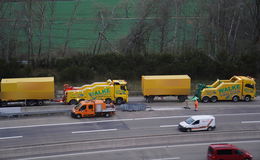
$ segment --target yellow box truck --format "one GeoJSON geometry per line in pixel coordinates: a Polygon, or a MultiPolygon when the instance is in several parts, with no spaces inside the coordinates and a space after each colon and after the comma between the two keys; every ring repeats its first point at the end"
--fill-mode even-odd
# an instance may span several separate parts
{"type": "Polygon", "coordinates": [[[231,79],[227,80],[218,80],[213,83],[214,84],[208,85],[199,84],[195,94],[202,102],[206,103],[212,101],[210,102],[215,102],[219,100],[231,100],[235,102],[240,101],[238,100],[250,101],[256,97],[256,83],[254,79],[254,78],[243,76],[233,76],[231,79]]]}
{"type": "Polygon", "coordinates": [[[1,80],[0,99],[0,104],[3,105],[8,105],[8,103],[13,102],[25,102],[27,106],[28,104],[29,106],[36,105],[43,105],[44,101],[54,99],[55,95],[54,88],[54,77],[40,77],[36,78],[17,78],[3,79],[1,80]]]}
{"type": "Polygon", "coordinates": [[[168,96],[177,96],[179,101],[181,102],[185,101],[186,98],[187,100],[187,96],[190,95],[191,83],[191,78],[187,75],[152,75],[150,76],[142,76],[142,89],[143,95],[148,103],[152,102],[156,96],[161,96],[159,97],[168,96]]]}
{"type": "Polygon", "coordinates": [[[108,80],[105,82],[97,82],[87,85],[85,85],[81,87],[70,87],[64,88],[64,96],[63,100],[65,104],[77,104],[81,101],[86,100],[103,100],[107,103],[115,102],[117,104],[121,104],[127,102],[128,102],[128,95],[127,82],[124,80],[108,80]]]}

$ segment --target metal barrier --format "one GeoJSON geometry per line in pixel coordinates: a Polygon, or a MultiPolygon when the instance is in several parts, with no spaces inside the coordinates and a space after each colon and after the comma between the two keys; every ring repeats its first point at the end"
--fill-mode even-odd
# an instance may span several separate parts
{"type": "Polygon", "coordinates": [[[146,110],[147,106],[146,104],[123,104],[118,107],[117,108],[118,110],[125,111],[142,111],[146,110]]]}

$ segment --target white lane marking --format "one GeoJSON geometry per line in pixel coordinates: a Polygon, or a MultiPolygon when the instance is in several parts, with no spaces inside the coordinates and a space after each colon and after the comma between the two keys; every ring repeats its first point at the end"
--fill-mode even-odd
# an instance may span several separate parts
{"type": "Polygon", "coordinates": [[[260,121],[241,121],[242,124],[255,123],[260,123],[260,121]]]}
{"type": "Polygon", "coordinates": [[[96,130],[82,131],[76,131],[72,132],[73,134],[82,133],[86,133],[99,132],[103,132],[112,131],[116,131],[119,129],[107,129],[105,130],[96,130]]]}
{"type": "Polygon", "coordinates": [[[116,119],[114,120],[110,120],[96,121],[84,122],[80,122],[64,123],[48,124],[33,125],[23,126],[6,127],[4,127],[0,128],[0,130],[7,129],[12,129],[27,128],[40,127],[55,126],[61,126],[70,125],[85,124],[95,123],[106,122],[112,122],[125,121],[134,120],[132,119],[119,119],[121,120],[116,119]]]}
{"type": "Polygon", "coordinates": [[[179,125],[160,125],[160,127],[164,128],[165,127],[177,127],[179,125]]]}
{"type": "Polygon", "coordinates": [[[169,158],[165,158],[153,159],[149,159],[152,160],[173,160],[180,159],[180,157],[173,157],[169,158]]]}
{"type": "Polygon", "coordinates": [[[187,144],[169,145],[160,146],[144,147],[128,148],[120,149],[102,150],[98,151],[94,151],[78,153],[65,154],[53,155],[49,156],[31,157],[20,159],[17,160],[28,160],[45,159],[55,158],[66,157],[77,156],[94,154],[107,153],[117,152],[128,151],[136,151],[141,150],[158,149],[172,148],[183,147],[187,147],[200,146],[213,144],[220,143],[231,143],[235,144],[252,143],[260,143],[260,140],[250,140],[246,141],[235,141],[215,142],[201,143],[191,144],[187,144]]]}
{"type": "Polygon", "coordinates": [[[152,108],[152,110],[157,111],[162,111],[175,110],[184,110],[184,108],[152,108]]]}
{"type": "Polygon", "coordinates": [[[23,136],[13,136],[11,137],[0,137],[0,140],[7,139],[12,139],[23,138],[23,136]]]}
{"type": "MultiPolygon", "coordinates": [[[[7,129],[11,129],[28,128],[38,127],[55,126],[63,126],[68,125],[85,124],[97,123],[104,122],[114,122],[127,121],[144,120],[162,119],[179,118],[183,118],[193,116],[191,115],[185,115],[181,116],[175,116],[157,117],[139,118],[126,119],[122,119],[106,120],[99,121],[81,122],[65,123],[49,124],[33,125],[23,126],[5,127],[0,128],[0,130],[7,129]]],[[[238,113],[236,114],[216,114],[213,116],[235,116],[252,115],[260,115],[260,113],[238,113]]]]}

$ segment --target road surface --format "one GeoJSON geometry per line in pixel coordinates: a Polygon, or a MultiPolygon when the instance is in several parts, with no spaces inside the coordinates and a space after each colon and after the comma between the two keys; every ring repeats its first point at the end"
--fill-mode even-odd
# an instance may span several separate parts
{"type": "MultiPolygon", "coordinates": [[[[234,103],[232,102],[224,102],[201,104],[197,113],[193,109],[184,109],[184,104],[168,99],[162,100],[158,99],[155,103],[149,104],[153,111],[129,112],[124,112],[118,111],[115,116],[108,118],[99,117],[93,118],[74,119],[68,116],[35,117],[4,120],[0,120],[0,159],[72,159],[86,159],[97,160],[101,159],[112,160],[130,159],[145,160],[171,160],[175,159],[188,160],[206,160],[206,154],[208,145],[214,143],[232,143],[250,152],[256,160],[260,158],[260,101],[258,100],[249,103],[243,102],[234,103]],[[177,124],[192,115],[203,115],[209,114],[216,116],[216,129],[213,131],[205,131],[188,133],[178,131],[177,124]]],[[[131,102],[143,102],[143,99],[139,97],[134,97],[131,102]]]]}

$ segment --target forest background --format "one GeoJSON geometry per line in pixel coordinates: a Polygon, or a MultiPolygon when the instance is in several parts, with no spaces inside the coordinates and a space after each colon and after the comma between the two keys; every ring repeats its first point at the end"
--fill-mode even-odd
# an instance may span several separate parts
{"type": "Polygon", "coordinates": [[[260,0],[138,0],[0,0],[0,78],[54,76],[57,83],[72,83],[77,85],[110,79],[124,79],[140,86],[141,75],[170,75],[187,74],[195,81],[222,79],[228,79],[234,75],[252,76],[258,80],[260,74],[260,0]]]}

